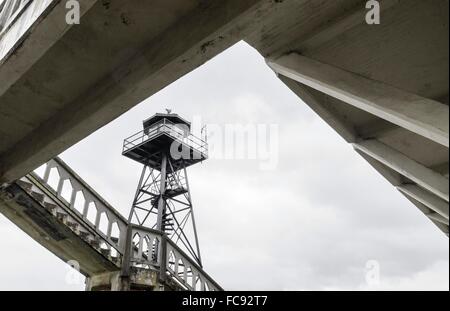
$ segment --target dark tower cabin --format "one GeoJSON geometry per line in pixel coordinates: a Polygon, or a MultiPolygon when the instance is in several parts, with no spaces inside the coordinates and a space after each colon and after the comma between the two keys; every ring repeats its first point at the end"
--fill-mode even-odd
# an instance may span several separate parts
{"type": "Polygon", "coordinates": [[[143,121],[144,130],[126,139],[124,144],[123,155],[143,164],[151,167],[160,171],[164,154],[170,157],[171,163],[175,171],[202,161],[207,159],[207,143],[191,133],[191,123],[182,118],[177,114],[168,114],[158,113],[143,121]],[[179,152],[175,154],[176,158],[171,156],[171,145],[175,150],[177,145],[179,152]],[[178,158],[181,154],[183,158],[178,158]]]}

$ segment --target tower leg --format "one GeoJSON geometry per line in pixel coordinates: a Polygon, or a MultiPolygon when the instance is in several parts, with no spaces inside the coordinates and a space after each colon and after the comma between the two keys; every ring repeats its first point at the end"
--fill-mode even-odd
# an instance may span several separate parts
{"type": "Polygon", "coordinates": [[[167,170],[167,155],[165,152],[162,156],[161,170],[160,189],[160,196],[158,202],[158,211],[157,226],[157,230],[162,231],[164,231],[163,221],[163,217],[165,214],[165,199],[164,197],[166,184],[167,170]]]}
{"type": "MultiPolygon", "coordinates": [[[[200,254],[199,240],[197,234],[196,226],[190,190],[185,164],[179,161],[174,165],[173,160],[167,150],[160,153],[160,165],[147,166],[143,169],[134,199],[132,208],[129,219],[129,224],[144,227],[159,232],[180,247],[182,251],[187,252],[198,265],[202,266],[200,254]]],[[[132,247],[143,247],[138,243],[144,243],[143,239],[138,239],[133,245],[132,240],[136,237],[140,237],[139,233],[127,236],[128,243],[124,254],[123,267],[123,276],[129,275],[127,270],[130,266],[129,258],[132,247]]],[[[148,252],[146,244],[144,245],[144,252],[148,252]]],[[[160,275],[164,278],[164,274],[160,275]]]]}
{"type": "Polygon", "coordinates": [[[200,247],[199,245],[198,234],[197,234],[195,218],[191,200],[191,196],[188,178],[186,170],[186,168],[184,165],[183,169],[185,176],[186,185],[188,193],[189,199],[191,206],[191,214],[192,222],[194,229],[194,234],[195,242],[197,250],[198,262],[201,267],[203,267],[201,257],[200,247]]]}

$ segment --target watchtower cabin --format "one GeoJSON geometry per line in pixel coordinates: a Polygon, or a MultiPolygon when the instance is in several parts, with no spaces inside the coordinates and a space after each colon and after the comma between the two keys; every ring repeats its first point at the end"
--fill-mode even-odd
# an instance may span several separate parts
{"type": "Polygon", "coordinates": [[[192,165],[207,159],[207,142],[195,136],[191,132],[191,123],[182,118],[178,115],[169,113],[166,114],[158,113],[143,121],[143,130],[124,140],[123,155],[140,163],[161,171],[161,165],[164,153],[168,156],[175,171],[192,165]]]}

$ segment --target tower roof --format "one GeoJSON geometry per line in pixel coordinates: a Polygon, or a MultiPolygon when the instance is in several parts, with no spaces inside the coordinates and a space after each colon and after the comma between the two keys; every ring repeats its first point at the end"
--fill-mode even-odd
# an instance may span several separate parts
{"type": "Polygon", "coordinates": [[[184,119],[177,114],[171,113],[156,113],[156,114],[147,119],[143,121],[143,125],[144,129],[162,120],[162,119],[166,119],[176,124],[182,124],[188,126],[189,129],[191,125],[191,123],[190,122],[184,119]]]}

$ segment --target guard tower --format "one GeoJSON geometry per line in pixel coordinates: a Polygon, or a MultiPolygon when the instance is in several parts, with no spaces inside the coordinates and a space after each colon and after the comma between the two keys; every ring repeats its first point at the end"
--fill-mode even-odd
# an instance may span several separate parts
{"type": "Polygon", "coordinates": [[[130,224],[152,229],[162,232],[173,242],[189,255],[202,268],[202,264],[192,202],[186,168],[207,159],[207,146],[206,139],[198,138],[191,133],[191,124],[179,116],[169,111],[165,114],[158,113],[143,122],[143,130],[124,140],[123,155],[142,164],[143,168],[128,220],[130,224]]]}

